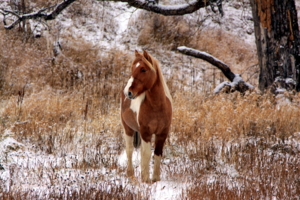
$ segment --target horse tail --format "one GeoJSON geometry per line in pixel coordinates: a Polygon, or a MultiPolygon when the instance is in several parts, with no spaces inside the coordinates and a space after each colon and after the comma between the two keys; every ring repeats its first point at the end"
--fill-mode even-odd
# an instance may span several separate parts
{"type": "Polygon", "coordinates": [[[141,140],[139,132],[135,132],[133,138],[134,136],[133,140],[133,144],[135,148],[139,148],[141,143],[141,140]]]}

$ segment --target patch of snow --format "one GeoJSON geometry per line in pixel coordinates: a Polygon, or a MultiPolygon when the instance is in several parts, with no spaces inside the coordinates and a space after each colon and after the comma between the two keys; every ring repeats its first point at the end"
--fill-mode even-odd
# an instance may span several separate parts
{"type": "Polygon", "coordinates": [[[285,79],[286,84],[291,84],[296,85],[296,81],[294,79],[290,78],[286,78],[286,81],[285,79]]]}
{"type": "Polygon", "coordinates": [[[276,91],[275,92],[279,94],[284,94],[282,93],[286,92],[286,89],[284,88],[276,88],[276,91]]]}
{"type": "Polygon", "coordinates": [[[293,134],[293,136],[299,139],[300,142],[300,132],[297,132],[293,134]]]}
{"type": "Polygon", "coordinates": [[[249,89],[255,89],[253,88],[255,87],[250,84],[246,82],[245,82],[244,81],[240,75],[239,74],[235,74],[235,77],[232,82],[228,82],[228,81],[223,82],[220,84],[214,89],[214,93],[217,94],[221,92],[222,88],[224,88],[226,86],[230,86],[232,88],[236,87],[239,83],[240,82],[244,82],[244,83],[247,87],[248,86],[249,89]]]}
{"type": "MultiPolygon", "coordinates": [[[[122,167],[126,167],[127,165],[127,159],[126,150],[123,150],[118,159],[118,164],[122,167]]],[[[140,162],[140,153],[139,149],[137,150],[136,148],[133,152],[132,159],[134,167],[135,166],[139,166],[140,162]]]]}
{"type": "Polygon", "coordinates": [[[152,185],[151,193],[154,194],[150,199],[153,200],[161,200],[180,199],[180,196],[182,192],[187,186],[187,184],[183,182],[175,181],[159,181],[153,184],[152,185]]]}
{"type": "Polygon", "coordinates": [[[0,161],[3,160],[4,160],[4,155],[5,155],[13,151],[17,151],[23,148],[24,146],[23,144],[18,142],[14,139],[13,138],[8,136],[4,140],[0,141],[0,161]]]}
{"type": "Polygon", "coordinates": [[[214,93],[216,94],[220,93],[220,92],[222,89],[223,88],[226,86],[231,86],[231,83],[227,81],[221,83],[214,89],[214,93]]]}
{"type": "Polygon", "coordinates": [[[235,84],[237,84],[241,81],[243,81],[243,80],[239,74],[235,74],[235,77],[232,82],[235,84]]]}

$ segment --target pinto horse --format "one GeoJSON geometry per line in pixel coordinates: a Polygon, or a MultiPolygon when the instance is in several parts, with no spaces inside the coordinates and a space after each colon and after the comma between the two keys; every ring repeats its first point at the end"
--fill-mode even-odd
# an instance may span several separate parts
{"type": "Polygon", "coordinates": [[[158,61],[154,58],[145,50],[142,54],[135,50],[135,58],[131,67],[131,76],[126,86],[121,95],[121,118],[125,133],[126,151],[128,160],[127,171],[128,176],[134,176],[134,169],[132,163],[132,155],[134,147],[134,135],[137,134],[141,139],[141,177],[143,182],[151,182],[149,175],[149,165],[151,157],[151,140],[153,133],[155,136],[154,163],[152,181],[154,182],[160,180],[160,166],[164,143],[168,135],[171,123],[172,113],[172,99],[170,93],[163,76],[158,61]]]}

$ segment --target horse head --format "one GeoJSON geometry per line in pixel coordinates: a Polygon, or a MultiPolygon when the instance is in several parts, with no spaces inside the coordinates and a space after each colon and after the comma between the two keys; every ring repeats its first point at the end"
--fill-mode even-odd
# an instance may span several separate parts
{"type": "Polygon", "coordinates": [[[135,58],[132,64],[131,69],[131,76],[127,83],[126,88],[125,86],[124,92],[125,96],[130,99],[134,99],[146,91],[152,88],[157,78],[157,73],[155,68],[156,66],[154,58],[149,54],[145,50],[142,54],[135,50],[135,58]]]}

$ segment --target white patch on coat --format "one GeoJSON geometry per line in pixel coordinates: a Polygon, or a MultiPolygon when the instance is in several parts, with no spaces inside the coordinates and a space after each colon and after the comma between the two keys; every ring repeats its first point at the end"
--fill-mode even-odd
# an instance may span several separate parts
{"type": "Polygon", "coordinates": [[[140,66],[140,65],[139,61],[136,65],[136,68],[140,66]]]}
{"type": "Polygon", "coordinates": [[[139,114],[140,107],[145,98],[145,92],[144,92],[134,99],[131,100],[130,109],[134,112],[136,112],[136,115],[137,119],[136,119],[139,126],[139,120],[138,122],[139,114]]]}
{"type": "Polygon", "coordinates": [[[130,88],[134,80],[134,79],[132,76],[128,81],[126,87],[124,88],[124,92],[123,90],[125,96],[127,97],[128,95],[129,88],[130,88]]]}

